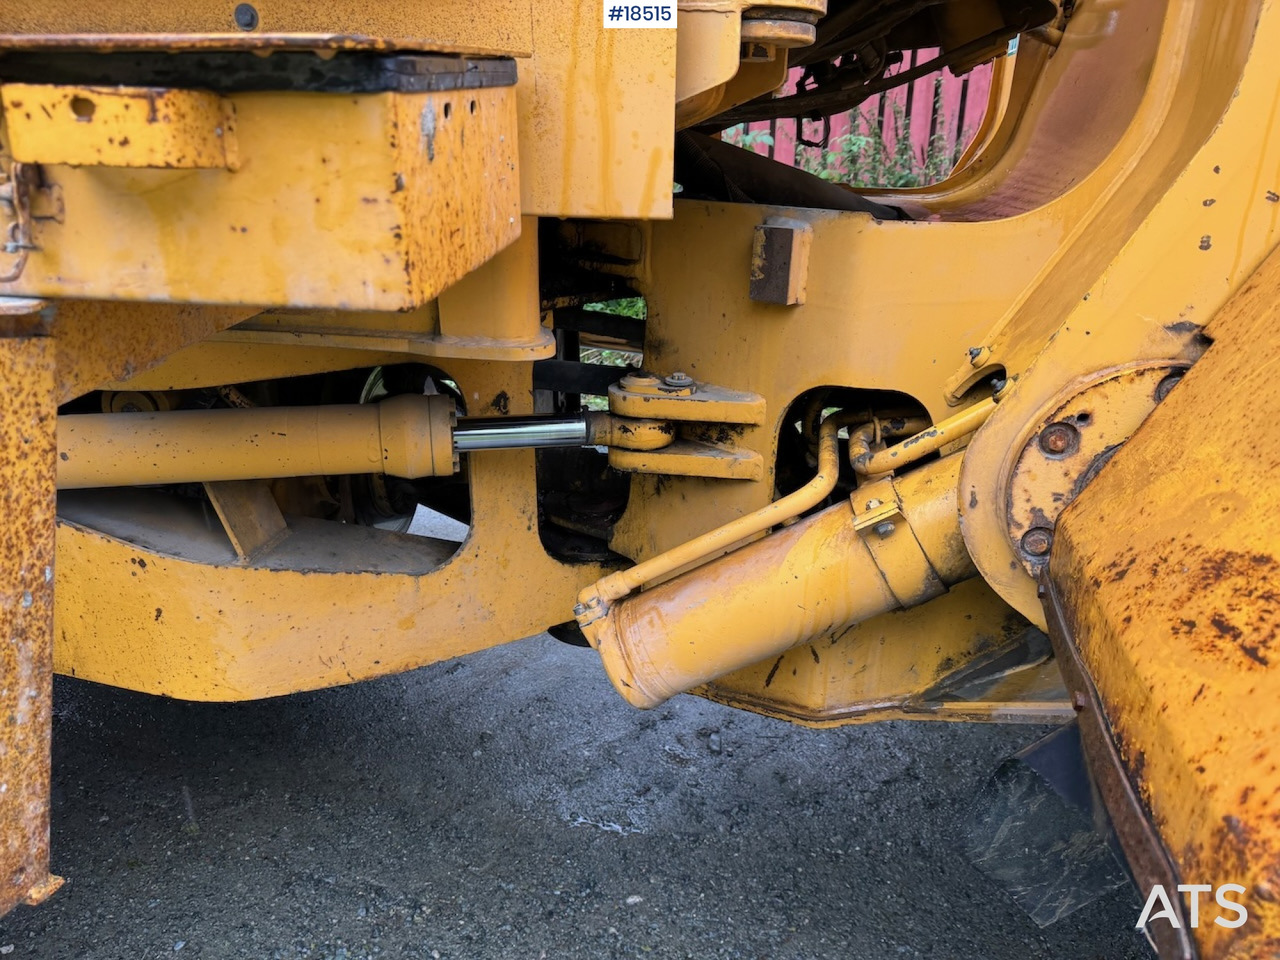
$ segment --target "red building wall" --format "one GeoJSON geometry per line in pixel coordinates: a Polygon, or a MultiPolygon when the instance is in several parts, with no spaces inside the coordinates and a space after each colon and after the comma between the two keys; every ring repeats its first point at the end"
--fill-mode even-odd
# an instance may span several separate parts
{"type": "MultiPolygon", "coordinates": [[[[958,78],[944,70],[926,75],[911,83],[865,101],[858,110],[830,117],[826,134],[827,150],[837,150],[839,140],[855,130],[855,114],[862,114],[863,131],[879,127],[887,149],[892,150],[902,129],[909,129],[913,151],[923,164],[930,144],[941,150],[954,162],[977,130],[985,113],[990,95],[991,65],[985,64],[958,78]]],[[[796,165],[797,124],[795,120],[784,119],[750,124],[747,131],[771,134],[772,144],[757,140],[751,148],[789,165],[796,165]]],[[[905,70],[938,56],[938,50],[926,49],[907,52],[897,70],[905,70]]],[[[803,139],[812,142],[822,141],[824,132],[824,121],[802,121],[803,139]]],[[[792,93],[803,72],[798,68],[792,71],[784,92],[792,93]]]]}

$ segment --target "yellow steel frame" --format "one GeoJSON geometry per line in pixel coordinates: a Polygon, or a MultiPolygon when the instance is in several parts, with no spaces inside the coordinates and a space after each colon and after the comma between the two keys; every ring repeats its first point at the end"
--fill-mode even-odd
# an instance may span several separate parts
{"type": "MultiPolygon", "coordinates": [[[[1100,6],[1080,3],[1076,24],[1051,58],[1027,51],[1010,90],[1027,89],[1027,102],[1006,106],[990,142],[1001,145],[997,162],[973,161],[947,188],[911,196],[936,218],[928,223],[879,223],[861,215],[683,202],[674,221],[638,223],[639,261],[635,267],[603,267],[631,273],[650,303],[650,332],[645,364],[660,373],[686,369],[701,380],[758,394],[768,412],[759,424],[743,424],[736,445],[760,458],[748,473],[725,460],[725,480],[679,477],[678,447],[652,453],[612,451],[619,463],[676,475],[635,478],[631,502],[612,546],[639,561],[770,501],[777,432],[789,400],[811,387],[837,385],[895,391],[920,401],[936,422],[947,418],[962,388],[1004,370],[1016,379],[1010,396],[972,446],[965,471],[991,468],[982,446],[1004,420],[1029,423],[1021,380],[1059,315],[1086,292],[1104,255],[1139,224],[1211,130],[1244,68],[1256,5],[1166,5],[1156,0],[1128,0],[1118,29],[1103,37],[1100,6]],[[1060,135],[1060,116],[1075,107],[1037,91],[1070,89],[1073,78],[1145,48],[1151,62],[1173,65],[1151,73],[1094,122],[1090,142],[1109,145],[1110,152],[1082,151],[1058,164],[1080,170],[1077,186],[1047,203],[1010,193],[1009,182],[1025,179],[1060,135]],[[805,303],[780,307],[749,300],[747,268],[756,226],[782,213],[812,226],[805,303]],[[1207,39],[1225,34],[1246,38],[1227,50],[1207,39]],[[1000,207],[1006,215],[972,222],[973,213],[1000,207]],[[833,330],[858,349],[832,349],[833,330]],[[967,362],[973,345],[984,345],[978,368],[967,362]],[[1064,269],[1064,245],[1081,253],[1064,269]],[[1194,82],[1199,94],[1190,101],[1178,92],[1194,82]],[[679,512],[665,508],[674,496],[687,506],[679,512]],[[931,285],[922,290],[919,270],[927,270],[931,285]],[[1020,323],[1018,338],[1000,338],[1020,323]],[[891,312],[894,335],[883,332],[891,312]]],[[[178,351],[149,371],[109,380],[132,389],[165,389],[218,383],[226,363],[246,379],[358,367],[418,356],[470,374],[463,387],[481,403],[509,384],[504,366],[547,355],[550,349],[527,273],[519,284],[510,279],[536,262],[534,221],[526,218],[520,243],[441,297],[412,314],[344,313],[266,316],[178,351]],[[523,300],[486,310],[499,290],[523,290],[523,300]]],[[[936,629],[960,650],[984,649],[1005,632],[1003,611],[958,624],[936,601],[936,629]]],[[[1003,577],[992,569],[1007,537],[1002,528],[998,537],[969,537],[975,558],[997,590],[1034,622],[1041,616],[1008,582],[1030,584],[1026,571],[1003,577]]],[[[916,648],[914,618],[895,614],[850,629],[855,647],[863,635],[916,648]]],[[[584,20],[548,26],[552,51],[564,35],[597,36],[584,20]]],[[[583,209],[567,202],[525,211],[626,212],[634,201],[617,198],[613,207],[583,209]]],[[[728,678],[724,695],[770,701],[747,682],[728,678]]],[[[858,709],[795,704],[779,712],[856,715],[858,709]]],[[[584,58],[540,57],[535,49],[534,69],[559,69],[584,58]]],[[[1089,348],[1125,327],[1098,321],[1089,348]]],[[[1188,349],[1189,335],[1165,335],[1174,353],[1188,349]]],[[[564,597],[544,613],[545,623],[564,618],[564,597]]],[[[629,168],[638,175],[654,158],[632,154],[629,168]]],[[[577,196],[569,176],[558,177],[565,199],[577,196]]],[[[1216,216],[1221,203],[1188,211],[1216,216]]],[[[93,628],[103,649],[111,627],[93,628]]],[[[966,507],[966,530],[973,527],[976,508],[966,507]]],[[[1259,24],[1260,48],[1272,21],[1259,24]]],[[[1115,349],[1133,352],[1132,336],[1115,349]]],[[[1254,56],[1249,70],[1269,69],[1254,56]]],[[[425,651],[440,641],[419,637],[425,651]]],[[[507,553],[511,564],[534,563],[507,553]]],[[[87,673],[106,675],[100,663],[87,673]]]]}

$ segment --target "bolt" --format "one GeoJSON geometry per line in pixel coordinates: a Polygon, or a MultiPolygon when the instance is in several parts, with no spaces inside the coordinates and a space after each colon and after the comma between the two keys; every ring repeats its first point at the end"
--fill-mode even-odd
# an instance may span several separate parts
{"type": "Polygon", "coordinates": [[[994,378],[989,382],[993,392],[993,397],[999,397],[1007,387],[1008,383],[1008,379],[998,378],[994,378]]]}
{"type": "Polygon", "coordinates": [[[243,30],[250,31],[255,30],[259,23],[259,16],[257,10],[252,4],[246,3],[241,3],[236,6],[234,13],[234,19],[237,26],[243,30]]]}
{"type": "Polygon", "coordinates": [[[1061,457],[1075,452],[1079,445],[1079,435],[1077,429],[1069,423],[1059,422],[1050,425],[1041,432],[1038,439],[1040,449],[1045,455],[1053,457],[1061,457]]]}
{"type": "Polygon", "coordinates": [[[989,353],[986,347],[980,346],[968,347],[968,357],[972,366],[977,367],[982,366],[989,353]]]}
{"type": "Polygon", "coordinates": [[[865,509],[870,510],[877,508],[883,504],[879,499],[872,499],[867,501],[865,509]]]}
{"type": "Polygon", "coordinates": [[[683,388],[691,386],[694,382],[692,377],[681,371],[676,371],[664,378],[664,381],[667,386],[677,388],[683,388]]]}
{"type": "Polygon", "coordinates": [[[1162,402],[1183,378],[1183,373],[1174,373],[1163,378],[1158,384],[1155,393],[1155,398],[1157,402],[1162,402]]]}
{"type": "Polygon", "coordinates": [[[576,603],[573,608],[574,617],[580,617],[587,612],[587,607],[581,603],[576,603]]]}
{"type": "Polygon", "coordinates": [[[1052,530],[1041,527],[1029,529],[1023,536],[1021,540],[1021,547],[1024,553],[1032,557],[1042,557],[1048,554],[1052,546],[1053,538],[1052,530]]]}
{"type": "Polygon", "coordinates": [[[874,526],[874,531],[883,539],[891,535],[895,530],[895,524],[890,521],[884,521],[874,526]]]}

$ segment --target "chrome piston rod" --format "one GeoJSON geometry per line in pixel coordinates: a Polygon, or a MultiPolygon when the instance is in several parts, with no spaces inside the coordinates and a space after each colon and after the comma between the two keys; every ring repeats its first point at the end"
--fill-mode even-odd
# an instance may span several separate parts
{"type": "Polygon", "coordinates": [[[559,417],[537,416],[523,416],[496,418],[463,418],[458,421],[453,432],[454,449],[459,453],[472,451],[581,446],[589,444],[588,422],[585,414],[559,417]]]}

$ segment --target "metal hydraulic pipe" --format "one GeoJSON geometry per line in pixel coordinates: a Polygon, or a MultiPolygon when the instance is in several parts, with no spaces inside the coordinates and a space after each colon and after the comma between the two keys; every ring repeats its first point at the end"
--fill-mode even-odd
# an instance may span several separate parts
{"type": "Polygon", "coordinates": [[[839,474],[839,456],[838,433],[848,422],[836,414],[823,421],[819,431],[818,471],[810,481],[798,490],[753,512],[629,568],[606,576],[581,592],[575,611],[580,623],[605,614],[611,603],[625,597],[644,584],[725,549],[740,541],[765,531],[814,507],[828,496],[835,487],[839,474]]]}
{"type": "Polygon", "coordinates": [[[873,476],[899,469],[917,461],[954,441],[975,431],[982,426],[995,410],[997,401],[989,397],[932,426],[928,426],[927,421],[909,438],[889,448],[872,452],[871,445],[875,438],[874,431],[865,427],[850,433],[849,456],[851,464],[860,476],[873,476]]]}
{"type": "MultiPolygon", "coordinates": [[[[834,489],[839,476],[839,431],[862,419],[860,414],[835,413],[823,421],[819,429],[818,472],[812,479],[798,490],[753,512],[629,568],[603,578],[582,592],[575,613],[581,618],[601,615],[613,601],[625,597],[643,585],[728,548],[737,543],[802,514],[823,501],[834,489]]],[[[919,420],[899,421],[900,429],[918,428],[919,420]]]]}
{"type": "Polygon", "coordinates": [[[645,709],[731,672],[776,656],[801,643],[834,637],[849,627],[878,614],[923,602],[976,573],[959,530],[958,477],[962,454],[954,454],[891,482],[902,518],[886,528],[860,529],[853,507],[847,500],[606,609],[603,615],[579,615],[579,622],[618,692],[632,704],[645,709]]]}
{"type": "Polygon", "coordinates": [[[456,407],[449,397],[403,395],[374,404],[330,405],[61,416],[57,422],[58,447],[57,484],[60,489],[369,473],[384,473],[408,479],[451,474],[458,469],[451,439],[456,407]]]}

